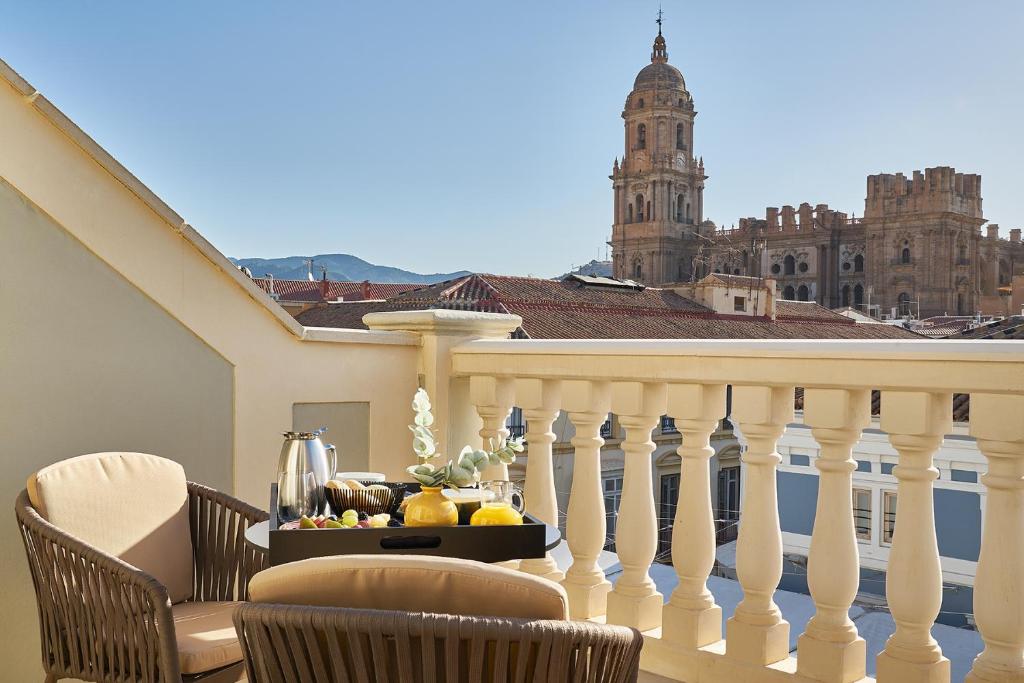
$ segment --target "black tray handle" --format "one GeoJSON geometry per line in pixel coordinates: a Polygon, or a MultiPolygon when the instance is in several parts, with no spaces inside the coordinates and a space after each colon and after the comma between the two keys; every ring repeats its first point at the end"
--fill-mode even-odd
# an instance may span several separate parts
{"type": "Polygon", "coordinates": [[[380,547],[384,549],[391,550],[426,549],[435,549],[440,547],[442,540],[440,536],[387,536],[380,539],[380,547]]]}

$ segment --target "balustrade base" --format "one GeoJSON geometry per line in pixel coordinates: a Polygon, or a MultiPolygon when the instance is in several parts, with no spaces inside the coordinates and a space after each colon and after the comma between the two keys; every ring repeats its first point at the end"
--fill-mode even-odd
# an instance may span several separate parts
{"type": "Polygon", "coordinates": [[[558,569],[557,565],[550,555],[546,554],[545,558],[531,559],[527,559],[521,560],[519,568],[522,572],[541,577],[557,583],[561,583],[565,577],[564,573],[558,569]]]}
{"type": "Polygon", "coordinates": [[[804,633],[798,638],[798,672],[803,676],[826,683],[850,683],[863,679],[866,675],[866,644],[863,638],[857,637],[854,641],[842,643],[826,641],[811,637],[804,633]]]}
{"type": "Polygon", "coordinates": [[[964,683],[1018,683],[1024,680],[1024,672],[1017,668],[1001,671],[994,671],[990,669],[982,672],[976,672],[973,668],[964,679],[964,683]]]}
{"type": "Polygon", "coordinates": [[[623,594],[613,591],[607,596],[607,622],[632,627],[642,631],[647,631],[661,626],[662,620],[663,595],[656,592],[652,594],[641,596],[635,596],[623,594]]]}
{"type": "Polygon", "coordinates": [[[561,584],[566,591],[569,602],[570,619],[581,620],[592,619],[596,617],[603,617],[606,613],[608,596],[612,588],[611,583],[605,580],[592,584],[581,584],[572,582],[568,576],[561,584]]]}
{"type": "Polygon", "coordinates": [[[717,605],[701,610],[688,609],[674,605],[670,602],[664,606],[662,614],[662,637],[664,641],[680,647],[691,648],[698,648],[719,641],[721,637],[722,609],[717,605]]]}
{"type": "Polygon", "coordinates": [[[945,656],[934,662],[917,663],[895,658],[884,651],[878,655],[876,663],[876,679],[887,681],[898,681],[902,683],[947,683],[950,679],[950,662],[945,656]]]}
{"type": "Polygon", "coordinates": [[[789,656],[789,623],[784,620],[772,625],[754,625],[739,621],[733,616],[727,622],[726,630],[728,647],[726,653],[728,657],[751,664],[763,666],[775,663],[785,659],[789,656]]]}

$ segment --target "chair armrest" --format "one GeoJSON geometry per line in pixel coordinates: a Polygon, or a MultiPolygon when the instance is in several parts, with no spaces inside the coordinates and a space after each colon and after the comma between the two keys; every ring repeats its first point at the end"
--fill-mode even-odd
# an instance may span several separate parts
{"type": "Polygon", "coordinates": [[[248,583],[252,576],[269,566],[265,551],[246,544],[244,535],[249,526],[270,519],[267,513],[240,500],[211,488],[189,481],[188,486],[190,522],[194,559],[193,600],[201,601],[246,600],[248,595],[248,583]]]}
{"type": "Polygon", "coordinates": [[[43,665],[47,673],[96,681],[181,681],[181,676],[171,607],[166,588],[150,575],[71,536],[43,519],[31,505],[26,492],[22,491],[16,502],[16,514],[26,551],[36,595],[40,623],[43,665]]]}

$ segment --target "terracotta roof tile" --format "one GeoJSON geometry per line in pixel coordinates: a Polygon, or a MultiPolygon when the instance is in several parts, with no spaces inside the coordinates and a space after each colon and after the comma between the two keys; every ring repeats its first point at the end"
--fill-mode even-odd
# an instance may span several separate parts
{"type": "Polygon", "coordinates": [[[323,293],[324,280],[293,280],[262,278],[253,278],[254,282],[267,293],[271,293],[271,281],[274,292],[279,300],[293,302],[311,302],[343,300],[350,301],[391,298],[411,289],[422,287],[418,284],[336,281],[326,280],[326,297],[323,293]]]}

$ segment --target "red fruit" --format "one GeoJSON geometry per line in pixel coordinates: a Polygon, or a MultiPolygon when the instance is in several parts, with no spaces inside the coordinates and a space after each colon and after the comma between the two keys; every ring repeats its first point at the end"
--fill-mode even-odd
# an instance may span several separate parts
{"type": "Polygon", "coordinates": [[[357,527],[360,528],[370,528],[370,524],[369,520],[365,520],[358,522],[357,527]]]}
{"type": "Polygon", "coordinates": [[[323,518],[316,518],[315,522],[318,528],[324,528],[324,527],[326,520],[323,518]]]}

